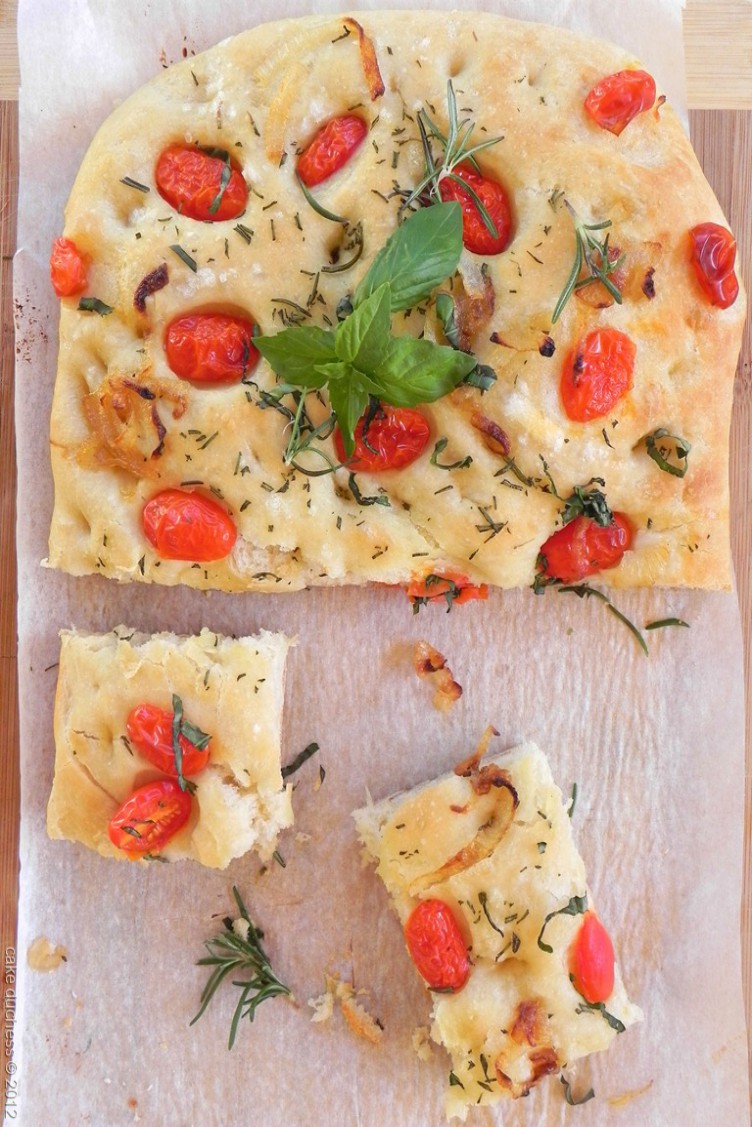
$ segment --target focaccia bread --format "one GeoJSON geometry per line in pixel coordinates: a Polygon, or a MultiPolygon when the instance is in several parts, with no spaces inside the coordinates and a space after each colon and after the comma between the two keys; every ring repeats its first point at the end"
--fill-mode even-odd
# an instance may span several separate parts
{"type": "Polygon", "coordinates": [[[529,742],[480,765],[478,753],[445,778],[354,812],[358,833],[403,925],[410,952],[433,993],[432,1038],[444,1046],[452,1060],[444,1102],[448,1115],[463,1118],[468,1107],[526,1095],[533,1084],[582,1057],[607,1048],[617,1035],[643,1015],[627,997],[611,946],[593,910],[584,865],[573,843],[570,819],[544,755],[529,742]],[[604,945],[614,979],[605,985],[588,980],[575,955],[579,945],[603,953],[604,945]]]}
{"type": "MultiPolygon", "coordinates": [[[[54,721],[56,751],[54,779],[46,817],[49,836],[81,842],[106,857],[175,860],[190,858],[210,867],[225,868],[231,860],[253,850],[266,860],[272,856],[279,832],[292,824],[291,788],[283,783],[280,765],[280,745],[285,663],[290,639],[265,631],[254,637],[230,638],[203,629],[199,636],[147,635],[122,627],[103,635],[87,635],[72,631],[62,631],[54,721]],[[180,736],[200,745],[208,735],[208,762],[193,773],[193,763],[183,755],[185,798],[177,793],[178,782],[172,766],[139,750],[139,738],[155,743],[156,725],[133,713],[144,706],[173,715],[182,710],[180,736]],[[136,808],[136,816],[120,820],[116,845],[108,831],[113,816],[137,789],[166,781],[170,792],[168,801],[186,809],[188,819],[168,840],[149,843],[149,822],[140,823],[137,817],[157,819],[156,838],[162,837],[158,814],[136,808]]],[[[171,725],[166,728],[167,750],[171,755],[171,725]]],[[[172,813],[163,804],[160,811],[167,819],[172,813]]]]}
{"type": "MultiPolygon", "coordinates": [[[[314,584],[441,582],[509,587],[589,576],[612,585],[729,586],[728,439],[733,379],[745,301],[733,268],[733,240],[676,115],[632,57],[615,46],[554,28],[484,14],[407,11],[314,17],[259,26],[170,68],[119,106],[97,132],[72,188],[58,257],[74,264],[62,286],[59,360],[51,427],[55,499],[48,562],[71,573],[230,590],[284,591],[314,584]],[[391,336],[470,355],[479,363],[432,401],[403,404],[406,363],[380,367],[387,349],[352,356],[341,332],[336,354],[326,349],[292,380],[257,351],[252,335],[312,328],[331,335],[362,309],[364,281],[388,239],[454,196],[464,208],[464,246],[455,265],[405,310],[387,280],[391,336]],[[370,401],[369,425],[352,462],[333,431],[331,382],[354,367],[369,376],[346,410],[370,401]],[[404,428],[421,453],[401,468],[369,469],[369,449],[394,425],[389,403],[411,414],[404,428]],[[333,121],[335,134],[332,174],[322,180],[311,153],[333,121]],[[625,126],[620,98],[635,80],[638,111],[625,126]],[[609,119],[609,76],[617,75],[616,121],[609,119]],[[550,539],[565,523],[570,544],[552,547],[550,539]],[[475,204],[476,195],[488,204],[490,228],[475,204]]],[[[432,230],[414,270],[422,277],[435,245],[432,230]]]]}

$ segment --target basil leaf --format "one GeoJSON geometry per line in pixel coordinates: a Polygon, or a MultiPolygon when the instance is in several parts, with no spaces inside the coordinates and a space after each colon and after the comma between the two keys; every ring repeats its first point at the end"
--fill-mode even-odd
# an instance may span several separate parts
{"type": "Polygon", "coordinates": [[[390,340],[390,305],[389,286],[382,285],[339,325],[335,333],[335,347],[338,358],[353,365],[368,374],[376,369],[388,348],[390,340]]]}
{"type": "Polygon", "coordinates": [[[380,287],[386,283],[389,287],[392,313],[409,308],[430,295],[435,288],[456,270],[462,251],[462,215],[459,203],[451,202],[423,208],[412,214],[392,235],[378,254],[353,295],[353,304],[356,309],[380,287]]]}
{"type": "Polygon", "coordinates": [[[357,422],[365,410],[368,403],[369,393],[360,377],[360,373],[350,367],[346,378],[338,378],[330,382],[328,389],[331,406],[336,415],[343,441],[345,452],[348,458],[352,456],[354,449],[354,433],[357,422]]]}
{"type": "Polygon", "coordinates": [[[393,406],[413,406],[420,403],[432,402],[451,391],[475,366],[475,357],[426,340],[417,340],[411,337],[399,337],[391,340],[387,352],[378,368],[372,374],[373,382],[378,386],[380,398],[393,406]]]}
{"type": "Polygon", "coordinates": [[[292,384],[309,387],[323,387],[327,380],[321,375],[314,375],[314,371],[318,366],[337,361],[333,334],[316,326],[295,326],[270,336],[261,336],[254,339],[255,345],[279,377],[292,384]]]}

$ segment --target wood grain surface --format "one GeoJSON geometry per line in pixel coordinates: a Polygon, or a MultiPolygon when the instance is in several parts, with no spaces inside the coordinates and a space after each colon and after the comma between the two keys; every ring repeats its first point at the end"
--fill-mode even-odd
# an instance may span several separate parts
{"type": "MultiPolygon", "coordinates": [[[[14,946],[18,871],[18,732],[16,698],[16,577],[14,531],[16,483],[14,457],[13,401],[14,342],[13,337],[12,256],[15,249],[18,160],[18,128],[17,119],[18,69],[15,41],[15,0],[0,0],[0,322],[2,329],[0,356],[0,659],[0,933],[4,952],[14,946]]],[[[688,0],[684,19],[691,134],[698,156],[738,238],[741,272],[750,285],[752,277],[752,1],[688,0]]],[[[732,544],[745,639],[745,680],[747,701],[752,701],[752,462],[752,326],[748,323],[736,379],[731,448],[732,544]]],[[[752,1009],[752,709],[747,708],[747,775],[743,910],[743,969],[748,1022],[752,1009]]],[[[3,1034],[12,1015],[5,1006],[3,1034]]]]}

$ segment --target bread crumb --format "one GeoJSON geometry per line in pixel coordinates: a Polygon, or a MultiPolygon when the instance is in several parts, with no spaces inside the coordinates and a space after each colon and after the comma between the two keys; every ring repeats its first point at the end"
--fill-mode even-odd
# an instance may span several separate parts
{"type": "Polygon", "coordinates": [[[38,937],[30,945],[27,952],[27,961],[30,969],[45,972],[57,970],[61,964],[67,961],[67,950],[61,946],[55,946],[45,937],[38,937]]]}
{"type": "Polygon", "coordinates": [[[341,980],[338,976],[326,974],[325,979],[326,989],[324,994],[308,999],[308,1004],[313,1010],[312,1022],[321,1023],[329,1020],[333,1016],[337,1002],[348,1026],[356,1035],[364,1038],[373,1044],[378,1044],[383,1036],[383,1029],[380,1023],[356,1000],[358,995],[365,995],[368,991],[362,990],[356,991],[351,983],[341,980]]]}

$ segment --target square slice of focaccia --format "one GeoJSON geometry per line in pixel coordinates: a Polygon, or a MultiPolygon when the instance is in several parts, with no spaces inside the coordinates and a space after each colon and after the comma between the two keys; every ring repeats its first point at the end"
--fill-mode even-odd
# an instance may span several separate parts
{"type": "Polygon", "coordinates": [[[480,764],[477,754],[442,779],[354,812],[358,834],[404,927],[408,949],[433,995],[432,1038],[446,1048],[451,1060],[445,1103],[447,1115],[463,1118],[468,1107],[526,1095],[534,1083],[587,1055],[607,1048],[616,1036],[643,1015],[627,997],[609,940],[591,906],[584,865],[574,844],[567,810],[542,752],[530,742],[480,764]],[[578,963],[576,951],[587,947],[601,953],[613,969],[613,981],[594,982],[578,963]]]}
{"type": "MultiPolygon", "coordinates": [[[[71,192],[52,272],[61,293],[60,346],[51,430],[55,498],[48,563],[74,574],[232,590],[284,591],[316,584],[425,584],[438,593],[487,584],[506,587],[588,578],[615,586],[729,587],[728,442],[732,388],[746,302],[734,269],[734,240],[674,110],[631,55],[618,47],[555,28],[482,13],[405,11],[312,17],[257,26],[165,71],[118,106],[90,143],[71,192]],[[407,309],[390,292],[390,324],[371,345],[353,329],[332,338],[359,311],[358,291],[388,239],[438,203],[455,199],[464,212],[457,262],[407,309]],[[320,332],[305,364],[275,367],[253,338],[320,332]],[[437,394],[436,369],[411,362],[433,346],[469,354],[478,364],[437,394]],[[364,430],[351,459],[339,439],[334,414],[354,425],[361,410],[364,430]],[[385,331],[402,343],[385,347],[385,331]]],[[[413,262],[416,279],[433,269],[430,241],[413,262]]]]}
{"type": "Polygon", "coordinates": [[[293,823],[290,788],[283,783],[279,762],[285,664],[289,641],[284,635],[263,632],[254,637],[226,638],[204,628],[198,636],[144,635],[121,626],[108,634],[90,635],[63,630],[54,720],[56,751],[54,780],[46,814],[49,837],[81,842],[104,856],[125,859],[193,859],[208,867],[225,868],[230,861],[253,849],[263,858],[271,857],[279,832],[293,823]],[[184,791],[176,775],[171,723],[177,713],[180,724],[176,734],[182,753],[184,791]],[[135,792],[142,796],[119,816],[135,792]],[[144,744],[162,749],[147,756],[144,744]],[[114,840],[109,831],[113,819],[118,823],[114,840]],[[173,833],[182,813],[186,818],[173,833]]]}

